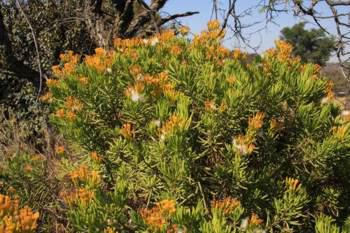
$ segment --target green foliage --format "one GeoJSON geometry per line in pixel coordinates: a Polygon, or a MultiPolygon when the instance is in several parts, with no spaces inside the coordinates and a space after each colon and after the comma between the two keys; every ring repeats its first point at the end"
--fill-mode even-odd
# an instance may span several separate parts
{"type": "Polygon", "coordinates": [[[75,232],[299,232],[337,228],[332,222],[322,217],[315,220],[314,216],[329,215],[341,226],[349,214],[349,166],[350,126],[341,116],[339,107],[332,98],[333,94],[327,81],[319,77],[319,68],[311,64],[302,64],[290,54],[291,46],[281,41],[277,42],[277,48],[270,50],[249,65],[246,60],[246,55],[238,50],[230,51],[221,45],[221,35],[216,23],[212,22],[208,25],[209,30],[189,40],[185,37],[175,37],[171,31],[148,39],[115,40],[115,50],[107,51],[98,47],[95,55],[85,57],[83,63],[78,63],[79,58],[71,52],[63,55],[61,63],[53,69],[58,79],[49,80],[50,93],[43,98],[50,102],[53,112],[51,119],[70,141],[81,146],[83,153],[74,163],[67,167],[64,177],[68,178],[62,197],[67,206],[68,219],[75,232]]]}
{"type": "Polygon", "coordinates": [[[315,63],[324,66],[329,59],[331,54],[334,49],[335,45],[335,41],[333,37],[328,37],[322,29],[313,29],[309,30],[305,29],[305,23],[299,23],[290,28],[288,27],[282,29],[281,34],[281,38],[292,44],[294,47],[293,55],[300,56],[303,62],[315,63]]]}

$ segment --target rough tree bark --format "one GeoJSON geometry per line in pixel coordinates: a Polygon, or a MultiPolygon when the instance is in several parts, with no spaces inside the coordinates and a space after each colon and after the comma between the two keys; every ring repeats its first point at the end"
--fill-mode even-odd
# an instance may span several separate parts
{"type": "Polygon", "coordinates": [[[151,34],[168,22],[177,18],[190,16],[199,12],[186,12],[184,13],[171,15],[164,18],[160,16],[159,12],[169,0],[152,0],[150,4],[145,3],[143,0],[112,0],[113,5],[115,9],[114,9],[113,13],[108,12],[104,8],[106,0],[92,0],[84,2],[83,18],[84,18],[91,36],[98,46],[108,48],[111,44],[113,38],[128,38],[138,36],[145,36],[151,34]]]}

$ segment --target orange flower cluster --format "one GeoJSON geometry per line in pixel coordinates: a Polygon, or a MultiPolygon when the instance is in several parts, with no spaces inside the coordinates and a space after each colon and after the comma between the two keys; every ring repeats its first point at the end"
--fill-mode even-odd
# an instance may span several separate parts
{"type": "Polygon", "coordinates": [[[42,102],[51,103],[52,101],[52,93],[51,92],[47,92],[47,93],[41,96],[40,99],[42,102]]]}
{"type": "Polygon", "coordinates": [[[232,213],[236,208],[240,206],[240,202],[239,200],[235,198],[228,197],[221,200],[215,200],[211,201],[211,208],[215,209],[219,209],[223,211],[223,213],[228,214],[232,213]]]}
{"type": "Polygon", "coordinates": [[[130,74],[136,79],[138,79],[141,74],[142,76],[142,72],[143,72],[141,67],[140,66],[136,64],[137,65],[132,65],[129,69],[130,74]]]}
{"type": "Polygon", "coordinates": [[[118,38],[114,40],[114,47],[119,50],[125,52],[129,53],[131,48],[139,47],[143,45],[149,45],[154,46],[161,42],[166,42],[174,38],[176,33],[172,30],[165,30],[160,33],[148,39],[136,38],[126,39],[118,38]]]}
{"type": "Polygon", "coordinates": [[[66,52],[68,53],[60,54],[60,59],[62,64],[63,62],[63,65],[58,65],[52,66],[52,70],[54,75],[61,77],[74,73],[75,70],[78,63],[80,59],[80,56],[76,54],[75,55],[73,51],[70,51],[66,52]]]}
{"type": "Polygon", "coordinates": [[[212,45],[213,46],[209,46],[206,50],[206,58],[209,59],[213,59],[221,64],[222,64],[224,59],[229,57],[230,55],[230,50],[222,46],[212,45]]]}
{"type": "MultiPolygon", "coordinates": [[[[293,65],[300,64],[300,58],[298,57],[293,57],[292,53],[293,49],[293,46],[285,41],[281,40],[277,40],[275,43],[276,47],[276,49],[270,49],[265,52],[265,56],[268,58],[277,58],[279,62],[285,63],[289,65],[293,65]]],[[[270,66],[268,62],[266,64],[268,68],[270,66]]]]}
{"type": "Polygon", "coordinates": [[[72,171],[68,174],[72,182],[76,185],[80,182],[88,182],[91,184],[95,185],[100,183],[101,179],[101,178],[98,171],[92,170],[94,171],[90,171],[86,166],[83,165],[79,167],[76,170],[72,171]]]}
{"type": "Polygon", "coordinates": [[[214,30],[212,31],[204,31],[199,34],[200,35],[195,35],[192,41],[192,47],[202,46],[208,44],[208,41],[217,41],[223,39],[225,36],[225,31],[218,30],[214,30]]]}
{"type": "Polygon", "coordinates": [[[102,73],[106,71],[111,68],[114,58],[114,51],[110,51],[108,52],[106,51],[102,48],[96,48],[95,51],[95,55],[87,56],[85,58],[85,64],[91,68],[95,69],[97,72],[102,73]]]}
{"type": "Polygon", "coordinates": [[[167,83],[165,84],[161,87],[163,91],[165,97],[169,99],[171,101],[175,102],[181,94],[181,93],[175,90],[175,86],[171,83],[167,83]]]}
{"type": "Polygon", "coordinates": [[[61,108],[56,111],[55,116],[59,118],[64,119],[64,118],[70,121],[73,121],[76,117],[76,113],[82,109],[82,103],[77,99],[74,97],[71,96],[67,97],[64,104],[66,109],[61,108]]]}
{"type": "Polygon", "coordinates": [[[177,224],[173,224],[167,229],[166,233],[186,233],[187,231],[186,227],[182,226],[178,226],[177,224]]]}
{"type": "Polygon", "coordinates": [[[123,123],[121,130],[120,128],[120,133],[124,138],[129,139],[133,138],[134,137],[134,133],[132,125],[129,123],[125,123],[124,125],[123,123]]]}
{"type": "Polygon", "coordinates": [[[82,104],[78,99],[72,96],[68,96],[66,99],[64,104],[67,110],[74,112],[77,112],[81,110],[83,105],[82,104]]]}
{"type": "Polygon", "coordinates": [[[239,59],[245,59],[247,57],[247,53],[242,52],[239,48],[235,48],[232,52],[232,55],[231,55],[234,59],[238,60],[239,59]]]}
{"type": "Polygon", "coordinates": [[[287,177],[285,182],[286,182],[287,187],[292,190],[296,190],[300,188],[301,185],[299,180],[297,179],[292,178],[288,177],[287,177]]]}
{"type": "Polygon", "coordinates": [[[177,45],[174,45],[170,47],[170,52],[171,54],[176,56],[180,54],[181,54],[182,50],[182,48],[181,47],[177,45]]]}
{"type": "Polygon", "coordinates": [[[60,192],[59,196],[61,197],[66,204],[71,205],[77,204],[81,204],[85,206],[93,200],[95,196],[94,192],[91,191],[85,188],[79,188],[79,189],[71,191],[64,191],[60,192]]]}
{"type": "Polygon", "coordinates": [[[108,227],[104,229],[103,233],[117,233],[113,228],[109,227],[108,227]]]}
{"type": "Polygon", "coordinates": [[[220,27],[220,22],[217,20],[212,20],[208,22],[207,25],[208,30],[211,31],[218,30],[220,27]]]}
{"type": "Polygon", "coordinates": [[[56,145],[55,148],[55,153],[58,154],[62,154],[66,151],[65,150],[64,146],[62,146],[56,145]]]}
{"type": "Polygon", "coordinates": [[[215,101],[213,100],[207,100],[204,102],[205,110],[209,112],[216,110],[216,108],[215,101]]]}
{"type": "Polygon", "coordinates": [[[144,78],[144,82],[147,84],[152,85],[156,85],[161,88],[165,86],[163,85],[170,84],[166,82],[168,79],[168,74],[166,72],[162,72],[154,76],[146,75],[144,78]]]}
{"type": "Polygon", "coordinates": [[[46,83],[48,86],[49,87],[53,87],[58,85],[59,83],[59,81],[54,79],[47,79],[46,83]]]}
{"type": "Polygon", "coordinates": [[[164,124],[160,129],[161,134],[164,136],[168,135],[174,132],[176,129],[183,128],[185,123],[185,119],[180,116],[176,115],[178,114],[173,114],[164,124]]]}
{"type": "Polygon", "coordinates": [[[165,30],[160,33],[161,34],[156,35],[155,39],[156,38],[158,38],[160,42],[167,42],[171,40],[175,37],[175,32],[172,30],[165,30]]]}
{"type": "Polygon", "coordinates": [[[344,125],[343,126],[335,127],[333,128],[333,132],[335,137],[340,140],[343,140],[345,137],[348,131],[349,127],[348,127],[344,125]]]}
{"type": "Polygon", "coordinates": [[[23,169],[24,172],[29,173],[33,171],[33,167],[29,164],[28,163],[24,164],[23,169]]]}
{"type": "Polygon", "coordinates": [[[233,139],[233,145],[241,155],[248,155],[252,154],[255,148],[256,148],[251,137],[243,135],[239,135],[233,139]]]}
{"type": "Polygon", "coordinates": [[[19,208],[19,200],[17,199],[13,200],[12,201],[10,197],[0,194],[0,220],[1,218],[0,227],[0,233],[24,233],[24,232],[28,233],[35,232],[37,226],[37,222],[39,218],[39,212],[33,212],[32,209],[27,206],[23,207],[24,208],[19,208]]]}
{"type": "Polygon", "coordinates": [[[90,155],[91,159],[97,162],[101,162],[102,159],[100,155],[98,155],[96,151],[94,151],[90,153],[90,155]]]}
{"type": "Polygon", "coordinates": [[[185,36],[186,35],[190,32],[190,28],[186,26],[181,26],[183,27],[180,27],[178,31],[179,31],[181,35],[185,36]]]}
{"type": "Polygon", "coordinates": [[[79,83],[83,86],[86,86],[88,83],[89,82],[87,77],[83,76],[79,76],[77,79],[79,83]]]}
{"type": "Polygon", "coordinates": [[[330,79],[327,83],[326,92],[326,98],[330,100],[333,99],[334,99],[335,95],[333,91],[334,84],[330,79]]]}
{"type": "Polygon", "coordinates": [[[254,131],[260,129],[263,125],[263,120],[265,116],[266,115],[262,112],[259,112],[254,115],[254,116],[249,118],[248,123],[248,127],[249,129],[254,131]]]}
{"type": "Polygon", "coordinates": [[[141,38],[137,38],[127,39],[116,38],[114,41],[114,47],[118,49],[121,49],[132,48],[140,46],[144,44],[141,38]]]}
{"type": "Polygon", "coordinates": [[[236,76],[232,75],[226,78],[226,82],[227,82],[232,85],[236,83],[237,79],[236,76]]]}
{"type": "Polygon", "coordinates": [[[255,225],[259,225],[264,222],[263,221],[263,220],[259,218],[259,216],[257,214],[253,213],[250,218],[249,220],[249,224],[255,225]]]}
{"type": "Polygon", "coordinates": [[[137,102],[141,100],[142,98],[142,94],[141,94],[143,91],[145,86],[144,86],[143,82],[139,81],[138,81],[132,86],[130,86],[126,89],[124,94],[128,97],[131,98],[132,101],[137,102]]]}
{"type": "Polygon", "coordinates": [[[176,212],[176,202],[173,200],[164,200],[157,203],[156,202],[156,206],[150,209],[142,209],[139,211],[141,215],[145,222],[153,228],[159,230],[161,230],[167,222],[167,218],[169,217],[176,212]]]}
{"type": "Polygon", "coordinates": [[[286,59],[290,58],[293,50],[293,46],[285,41],[281,40],[277,40],[276,43],[276,47],[278,51],[278,53],[277,55],[279,60],[282,61],[286,60],[286,59]]]}
{"type": "Polygon", "coordinates": [[[284,121],[285,120],[281,119],[272,118],[270,122],[270,128],[274,131],[279,131],[283,129],[284,127],[284,121]]]}

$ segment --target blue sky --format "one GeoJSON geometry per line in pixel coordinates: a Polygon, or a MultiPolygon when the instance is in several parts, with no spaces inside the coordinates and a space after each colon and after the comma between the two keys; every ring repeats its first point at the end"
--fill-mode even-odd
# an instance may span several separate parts
{"type": "MultiPolygon", "coordinates": [[[[199,14],[181,19],[181,22],[191,28],[192,32],[197,33],[205,29],[207,23],[211,16],[212,6],[212,0],[169,0],[165,7],[164,6],[163,11],[173,14],[174,13],[179,13],[187,11],[199,11],[199,14]]],[[[260,44],[260,49],[257,51],[261,52],[269,48],[274,46],[274,42],[280,35],[280,30],[284,27],[293,25],[303,20],[298,17],[295,17],[290,14],[282,14],[277,17],[276,24],[269,24],[266,29],[264,29],[258,33],[254,33],[251,37],[251,44],[255,46],[260,44]]],[[[243,23],[249,24],[255,22],[264,22],[264,15],[255,10],[243,23]]],[[[225,41],[225,45],[230,48],[239,47],[248,50],[250,50],[243,45],[238,43],[237,39],[233,38],[225,41]]],[[[247,8],[252,4],[254,4],[255,0],[238,0],[238,11],[241,11],[247,8]]],[[[263,24],[256,24],[258,25],[250,30],[255,30],[265,25],[263,24]]],[[[221,1],[223,8],[224,6],[225,0],[221,1]]],[[[313,27],[310,23],[308,27],[313,27]]]]}

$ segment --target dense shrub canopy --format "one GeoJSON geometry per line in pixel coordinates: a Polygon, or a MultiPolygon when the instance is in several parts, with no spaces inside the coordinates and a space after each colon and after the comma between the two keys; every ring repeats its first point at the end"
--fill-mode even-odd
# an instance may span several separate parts
{"type": "Polygon", "coordinates": [[[116,49],[109,51],[98,48],[95,55],[82,58],[72,52],[61,55],[61,63],[53,68],[56,77],[47,81],[51,91],[41,98],[51,103],[54,112],[52,120],[72,142],[84,149],[84,155],[72,164],[61,149],[62,162],[66,167],[70,183],[62,192],[61,196],[66,204],[70,223],[75,232],[245,232],[333,232],[326,229],[339,230],[332,219],[337,219],[337,224],[347,226],[344,222],[349,214],[349,149],[350,143],[349,124],[340,114],[340,108],[333,98],[332,84],[319,77],[320,68],[316,65],[308,64],[302,65],[299,58],[291,56],[292,46],[282,41],[276,41],[276,49],[271,49],[251,63],[246,62],[246,55],[237,49],[232,51],[222,46],[221,41],[224,32],[220,30],[216,21],[208,23],[208,30],[190,40],[186,36],[187,28],[181,29],[183,36],[175,36],[173,32],[167,31],[148,39],[116,39],[114,45],[116,49]]]}

